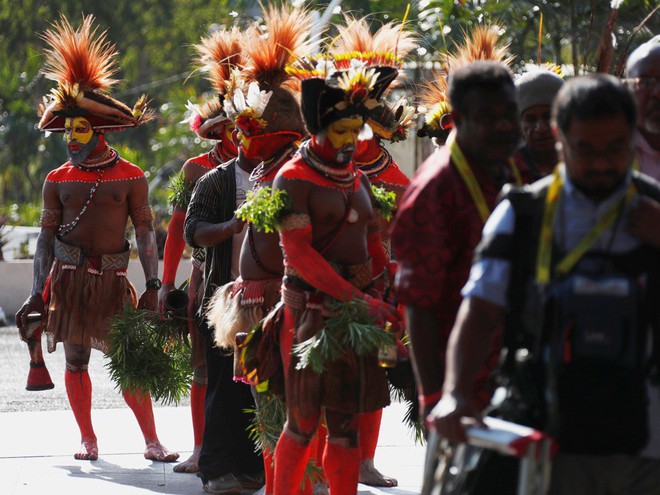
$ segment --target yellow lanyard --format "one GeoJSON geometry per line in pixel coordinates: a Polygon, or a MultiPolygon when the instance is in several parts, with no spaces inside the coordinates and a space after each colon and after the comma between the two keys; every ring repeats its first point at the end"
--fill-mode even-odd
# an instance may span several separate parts
{"type": "MultiPolygon", "coordinates": [[[[550,282],[551,274],[552,241],[554,221],[563,183],[559,170],[560,166],[556,166],[554,173],[554,178],[549,188],[546,196],[537,256],[536,271],[536,280],[538,284],[545,285],[550,282]]],[[[563,257],[556,267],[557,272],[561,275],[567,274],[600,236],[608,228],[612,225],[619,214],[621,208],[627,204],[636,192],[636,188],[632,180],[624,198],[610,207],[589,232],[584,235],[573,249],[563,257]]]]}
{"type": "MultiPolygon", "coordinates": [[[[449,134],[445,144],[449,148],[452,160],[463,180],[467,188],[481,218],[484,224],[490,215],[491,211],[486,202],[481,189],[467,161],[456,140],[455,131],[449,134]]],[[[522,185],[521,177],[518,169],[513,160],[510,158],[509,163],[517,185],[522,185]]]]}

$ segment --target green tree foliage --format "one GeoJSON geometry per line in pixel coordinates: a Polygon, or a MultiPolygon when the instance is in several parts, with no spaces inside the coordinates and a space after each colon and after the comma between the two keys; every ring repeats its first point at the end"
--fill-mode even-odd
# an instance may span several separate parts
{"type": "MultiPolygon", "coordinates": [[[[197,103],[210,95],[210,86],[199,73],[192,73],[192,45],[214,28],[253,23],[261,10],[256,0],[123,0],[81,3],[70,0],[0,0],[0,164],[0,200],[5,207],[29,202],[40,203],[41,186],[47,173],[66,159],[66,149],[60,135],[45,136],[36,129],[38,102],[54,85],[41,75],[43,43],[39,36],[60,13],[66,14],[76,27],[83,14],[94,14],[101,30],[108,29],[108,38],[118,46],[121,83],[113,89],[113,95],[131,106],[142,93],[148,93],[159,116],[156,121],[136,129],[110,135],[109,143],[144,169],[152,184],[152,199],[164,203],[170,174],[179,170],[185,159],[209,148],[211,144],[198,138],[182,123],[187,99],[197,103]]],[[[408,26],[419,33],[422,47],[416,56],[423,62],[440,60],[440,55],[460,39],[462,28],[487,20],[497,22],[519,63],[536,61],[538,26],[541,12],[545,21],[541,60],[574,65],[581,71],[594,68],[602,31],[609,18],[610,2],[603,0],[494,0],[411,0],[408,26]]],[[[620,8],[613,37],[618,42],[614,61],[632,47],[660,31],[660,11],[637,33],[634,28],[656,7],[654,0],[625,0],[620,8]]],[[[331,18],[327,36],[334,36],[333,24],[342,22],[341,12],[373,18],[375,24],[403,18],[408,3],[398,0],[345,0],[331,18]]],[[[324,11],[330,0],[294,0],[313,9],[324,11]]]]}

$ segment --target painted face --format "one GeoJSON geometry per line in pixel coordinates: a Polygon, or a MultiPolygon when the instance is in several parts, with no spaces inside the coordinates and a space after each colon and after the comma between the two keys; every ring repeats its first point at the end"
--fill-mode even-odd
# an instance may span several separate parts
{"type": "Polygon", "coordinates": [[[506,85],[495,89],[483,89],[475,88],[470,90],[466,99],[468,103],[466,109],[462,111],[454,109],[453,114],[455,125],[461,141],[472,154],[481,156],[485,161],[496,162],[507,161],[519,143],[519,129],[517,104],[513,85],[506,85]]]}
{"type": "Polygon", "coordinates": [[[565,133],[558,132],[562,155],[570,178],[585,194],[597,200],[606,198],[610,194],[622,183],[630,167],[634,154],[634,129],[629,126],[624,115],[621,113],[615,116],[590,120],[573,120],[565,133]]]}
{"type": "Polygon", "coordinates": [[[555,146],[555,141],[551,126],[551,107],[548,105],[536,105],[526,109],[521,116],[521,134],[527,145],[533,150],[543,152],[552,150],[555,146]]]}
{"type": "Polygon", "coordinates": [[[82,117],[76,117],[74,118],[66,118],[64,135],[67,142],[67,153],[71,162],[76,163],[82,163],[96,148],[99,141],[98,137],[94,131],[90,122],[86,119],[82,117]]]}
{"type": "Polygon", "coordinates": [[[360,118],[345,118],[337,121],[328,126],[325,132],[322,144],[324,156],[333,157],[338,164],[348,164],[357,149],[360,134],[364,126],[364,121],[360,118]]]}
{"type": "Polygon", "coordinates": [[[65,135],[68,144],[75,143],[83,146],[91,140],[94,132],[92,126],[88,120],[82,117],[77,117],[73,118],[65,118],[65,135]]]}

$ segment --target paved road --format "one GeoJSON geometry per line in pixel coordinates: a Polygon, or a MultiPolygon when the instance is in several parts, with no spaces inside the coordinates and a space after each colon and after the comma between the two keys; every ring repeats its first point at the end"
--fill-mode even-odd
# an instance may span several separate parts
{"type": "MultiPolygon", "coordinates": [[[[162,494],[193,495],[202,494],[202,485],[197,476],[173,473],[171,464],[153,463],[142,458],[143,443],[135,420],[108,376],[101,353],[93,351],[90,366],[90,373],[94,388],[93,403],[93,418],[96,432],[99,438],[100,456],[97,462],[75,461],[71,455],[78,446],[78,430],[69,407],[63,382],[64,366],[63,350],[44,356],[56,387],[50,391],[30,392],[25,390],[29,361],[26,345],[19,340],[16,327],[0,328],[0,437],[0,495],[40,495],[48,493],[115,495],[147,495],[162,494]]],[[[401,424],[405,408],[402,403],[385,408],[375,463],[384,472],[399,479],[399,487],[380,489],[359,485],[359,495],[417,495],[420,490],[425,448],[414,444],[408,430],[401,424]]],[[[170,448],[180,452],[183,460],[188,457],[191,446],[192,432],[189,406],[185,401],[177,407],[155,407],[155,415],[160,439],[170,448]]]]}
{"type": "MultiPolygon", "coordinates": [[[[47,391],[29,392],[25,390],[26,381],[29,368],[29,357],[26,344],[18,339],[18,331],[16,327],[2,327],[0,331],[0,395],[0,413],[5,412],[64,410],[69,410],[64,383],[64,353],[63,348],[60,344],[55,352],[49,355],[46,351],[44,358],[54,384],[55,388],[47,391]]],[[[93,408],[98,409],[120,408],[125,407],[125,403],[111,380],[105,367],[106,361],[100,351],[92,351],[89,369],[93,387],[93,408]]],[[[181,401],[182,406],[189,405],[188,400],[181,401]]],[[[43,343],[45,351],[45,337],[43,343]]]]}

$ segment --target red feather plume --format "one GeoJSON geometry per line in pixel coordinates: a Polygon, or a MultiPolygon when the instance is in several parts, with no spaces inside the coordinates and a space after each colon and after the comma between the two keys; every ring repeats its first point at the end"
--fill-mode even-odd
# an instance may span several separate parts
{"type": "Polygon", "coordinates": [[[264,15],[266,34],[262,36],[250,36],[245,41],[244,51],[248,58],[245,70],[242,75],[247,84],[256,81],[262,89],[284,86],[294,90],[299,87],[300,81],[286,72],[285,68],[296,60],[308,54],[311,50],[311,44],[308,38],[312,25],[312,19],[310,13],[304,9],[283,6],[278,8],[270,4],[265,10],[264,15]]]}
{"type": "Polygon", "coordinates": [[[194,46],[197,56],[195,61],[199,68],[206,70],[206,77],[218,93],[225,94],[232,70],[242,68],[245,62],[242,46],[244,42],[243,36],[238,28],[234,27],[229,30],[221,30],[214,33],[210,36],[202,39],[200,43],[194,46]]]}
{"type": "Polygon", "coordinates": [[[75,31],[64,15],[60,15],[60,21],[52,23],[53,29],[48,29],[41,36],[48,46],[45,52],[46,59],[43,71],[46,78],[56,81],[59,85],[72,86],[77,83],[82,91],[86,89],[105,92],[119,81],[111,77],[119,70],[115,65],[115,59],[117,52],[114,45],[106,39],[106,31],[97,35],[97,28],[93,27],[94,19],[92,15],[84,16],[82,25],[75,31]]]}

